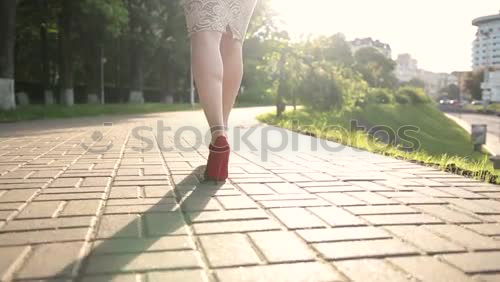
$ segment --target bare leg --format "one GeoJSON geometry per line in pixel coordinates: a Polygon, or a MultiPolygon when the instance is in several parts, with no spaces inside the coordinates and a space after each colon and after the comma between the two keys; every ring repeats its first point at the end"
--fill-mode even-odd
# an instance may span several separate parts
{"type": "Polygon", "coordinates": [[[193,73],[201,104],[212,132],[212,143],[219,135],[225,135],[223,112],[223,63],[221,55],[220,48],[222,34],[220,32],[205,31],[192,34],[191,42],[192,46],[192,61],[193,73]]]}
{"type": "Polygon", "coordinates": [[[225,126],[228,127],[228,118],[233,107],[240,88],[243,75],[242,43],[239,41],[232,38],[232,34],[229,32],[223,34],[221,42],[221,51],[224,71],[223,84],[223,93],[222,97],[223,101],[223,121],[225,126]]]}

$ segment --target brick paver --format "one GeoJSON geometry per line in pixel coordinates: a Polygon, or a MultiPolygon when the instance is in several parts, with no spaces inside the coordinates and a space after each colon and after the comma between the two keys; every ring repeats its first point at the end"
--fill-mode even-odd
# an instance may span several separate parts
{"type": "Polygon", "coordinates": [[[336,151],[316,150],[310,145],[318,140],[264,126],[249,118],[270,108],[236,109],[233,115],[232,141],[250,133],[247,142],[258,148],[255,152],[245,141],[233,146],[229,181],[222,185],[203,181],[203,169],[208,151],[191,129],[198,128],[205,134],[206,126],[201,111],[117,117],[99,117],[64,120],[24,122],[0,125],[0,281],[43,280],[53,278],[82,281],[394,281],[499,281],[500,270],[500,187],[483,183],[408,162],[328,143],[336,151]],[[298,151],[287,146],[281,151],[274,142],[283,136],[298,137],[298,151]],[[158,120],[175,130],[157,134],[158,120]],[[173,133],[183,125],[193,126],[179,138],[173,133]],[[271,150],[263,150],[261,145],[269,140],[271,150]],[[103,122],[113,122],[113,126],[103,126],[103,122]]]}

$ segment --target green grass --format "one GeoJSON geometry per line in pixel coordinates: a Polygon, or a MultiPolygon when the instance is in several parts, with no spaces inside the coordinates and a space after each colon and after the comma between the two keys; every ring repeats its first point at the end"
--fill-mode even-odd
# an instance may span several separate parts
{"type": "Polygon", "coordinates": [[[500,183],[500,170],[494,170],[488,155],[482,152],[475,152],[468,133],[438,110],[433,104],[423,104],[419,105],[369,105],[361,110],[333,112],[317,112],[306,109],[286,112],[282,118],[278,118],[272,113],[259,116],[260,121],[297,131],[311,133],[317,137],[335,141],[347,145],[377,153],[437,166],[443,169],[493,182],[500,183]],[[419,141],[420,147],[415,151],[402,150],[400,146],[409,146],[409,142],[401,141],[396,144],[388,145],[372,137],[364,131],[350,131],[350,120],[356,120],[362,125],[369,128],[375,125],[385,125],[396,132],[401,126],[410,125],[419,128],[419,132],[406,132],[407,135],[419,141]],[[342,130],[332,126],[340,126],[346,130],[342,130]]]}
{"type": "Polygon", "coordinates": [[[150,103],[146,104],[109,104],[103,105],[77,104],[70,107],[59,105],[33,105],[18,107],[17,109],[9,111],[0,111],[0,122],[12,122],[26,120],[66,118],[107,115],[140,114],[174,111],[193,110],[192,106],[188,104],[171,104],[150,103]]]}
{"type": "MultiPolygon", "coordinates": [[[[4,111],[0,110],[0,122],[13,122],[27,120],[49,119],[62,118],[69,118],[90,116],[111,115],[140,114],[177,111],[196,110],[201,108],[197,103],[193,108],[190,104],[174,104],[152,103],[144,104],[108,104],[104,105],[96,104],[79,104],[69,107],[61,105],[35,105],[23,106],[11,111],[4,111]]],[[[235,107],[247,107],[264,106],[266,105],[251,103],[238,103],[235,107]]]]}

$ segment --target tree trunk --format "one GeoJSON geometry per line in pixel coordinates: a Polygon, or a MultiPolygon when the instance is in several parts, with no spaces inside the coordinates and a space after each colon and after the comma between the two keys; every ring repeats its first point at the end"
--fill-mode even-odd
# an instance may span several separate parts
{"type": "Polygon", "coordinates": [[[40,33],[42,65],[42,79],[41,77],[43,87],[44,95],[44,100],[46,105],[54,104],[54,97],[50,81],[50,69],[49,65],[48,44],[47,34],[48,16],[48,4],[47,0],[41,0],[40,5],[41,10],[43,14],[42,19],[40,25],[40,33]]]}
{"type": "Polygon", "coordinates": [[[130,51],[131,60],[130,65],[130,73],[131,77],[130,88],[129,103],[144,103],[143,87],[144,81],[144,74],[143,65],[144,53],[142,43],[136,40],[131,40],[130,51]]]}
{"type": "Polygon", "coordinates": [[[101,89],[100,84],[100,48],[95,41],[90,38],[86,39],[90,42],[87,47],[87,75],[88,73],[87,82],[87,103],[92,104],[96,104],[100,103],[100,93],[101,89]]]}
{"type": "Polygon", "coordinates": [[[2,0],[0,3],[0,109],[4,110],[15,109],[15,99],[14,80],[15,68],[14,64],[15,32],[16,10],[16,0],[2,0]]]}
{"type": "Polygon", "coordinates": [[[162,93],[161,102],[164,103],[168,104],[172,104],[174,100],[173,90],[175,89],[174,73],[172,69],[170,67],[168,63],[167,63],[163,65],[162,85],[162,93]]]}
{"type": "Polygon", "coordinates": [[[61,59],[60,62],[60,89],[62,92],[62,103],[65,105],[70,106],[74,104],[73,68],[72,46],[71,37],[73,21],[72,17],[74,1],[63,0],[62,3],[63,6],[59,24],[60,24],[59,30],[60,50],[61,59]]]}

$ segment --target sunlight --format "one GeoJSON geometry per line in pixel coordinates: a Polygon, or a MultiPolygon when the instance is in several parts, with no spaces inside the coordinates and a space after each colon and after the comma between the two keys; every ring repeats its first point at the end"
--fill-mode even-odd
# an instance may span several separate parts
{"type": "Polygon", "coordinates": [[[476,17],[498,13],[498,2],[494,0],[482,0],[480,4],[470,1],[458,1],[448,0],[438,1],[424,0],[416,2],[392,0],[371,1],[363,0],[340,1],[336,0],[272,0],[272,7],[278,13],[280,20],[280,27],[286,29],[294,39],[302,38],[309,34],[316,35],[329,35],[339,32],[344,33],[349,40],[361,37],[371,37],[391,45],[394,59],[399,53],[409,53],[418,60],[420,66],[425,69],[438,72],[444,71],[469,70],[471,66],[471,46],[476,29],[470,22],[476,17]]]}

